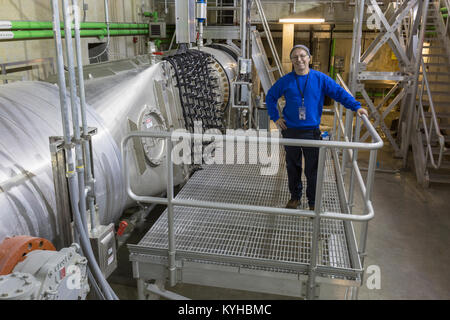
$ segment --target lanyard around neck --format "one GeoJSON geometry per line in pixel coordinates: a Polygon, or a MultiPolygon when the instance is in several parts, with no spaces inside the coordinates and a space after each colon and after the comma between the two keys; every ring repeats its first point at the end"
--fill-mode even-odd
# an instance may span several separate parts
{"type": "Polygon", "coordinates": [[[306,92],[307,85],[309,77],[310,72],[308,72],[303,91],[301,90],[298,80],[298,76],[299,75],[295,74],[297,86],[299,90],[302,100],[302,104],[303,104],[304,98],[304,92],[306,92]]]}

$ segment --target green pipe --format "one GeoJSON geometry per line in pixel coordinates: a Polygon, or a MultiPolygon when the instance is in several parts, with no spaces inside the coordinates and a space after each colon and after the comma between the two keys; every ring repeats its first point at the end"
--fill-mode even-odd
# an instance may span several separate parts
{"type": "MultiPolygon", "coordinates": [[[[0,32],[0,40],[20,40],[42,38],[53,38],[54,34],[53,30],[34,30],[32,31],[12,31],[0,32]]],[[[110,30],[110,35],[113,36],[141,35],[145,35],[148,34],[148,30],[136,29],[132,29],[130,30],[110,30]]],[[[107,30],[80,30],[80,36],[85,37],[98,37],[102,38],[108,35],[107,30]]],[[[64,31],[60,32],[63,38],[65,34],[64,31]]],[[[72,29],[72,36],[74,36],[74,32],[72,29]]]]}
{"type": "Polygon", "coordinates": [[[158,22],[158,12],[154,11],[156,12],[143,12],[143,15],[146,17],[153,17],[153,21],[156,22],[158,22]]]}
{"type": "MultiPolygon", "coordinates": [[[[43,30],[47,29],[52,30],[53,28],[53,23],[46,21],[38,22],[40,21],[0,21],[0,30],[16,30],[14,29],[25,30],[36,29],[43,30]]],[[[149,29],[149,24],[126,23],[110,23],[109,26],[110,29],[149,29]]],[[[80,29],[107,29],[107,24],[100,22],[84,22],[80,24],[80,29]]],[[[62,30],[65,24],[61,23],[61,28],[62,30]]]]}
{"type": "Polygon", "coordinates": [[[332,40],[331,55],[331,59],[330,68],[329,73],[330,71],[330,75],[334,80],[335,78],[335,72],[334,67],[335,49],[336,39],[334,39],[332,40]]]}

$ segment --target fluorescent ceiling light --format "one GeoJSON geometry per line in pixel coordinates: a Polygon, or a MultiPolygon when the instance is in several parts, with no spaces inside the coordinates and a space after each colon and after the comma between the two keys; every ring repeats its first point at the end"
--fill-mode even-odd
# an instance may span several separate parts
{"type": "Polygon", "coordinates": [[[325,19],[321,18],[316,19],[302,18],[286,18],[282,19],[279,19],[279,22],[282,23],[321,23],[325,22],[325,19]]]}

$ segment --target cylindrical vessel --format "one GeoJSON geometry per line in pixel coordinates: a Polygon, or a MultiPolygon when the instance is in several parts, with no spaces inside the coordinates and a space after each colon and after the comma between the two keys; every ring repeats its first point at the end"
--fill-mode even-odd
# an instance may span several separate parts
{"type": "MultiPolygon", "coordinates": [[[[118,220],[125,208],[136,204],[126,195],[120,148],[121,139],[131,131],[173,130],[183,127],[184,121],[175,83],[171,77],[171,66],[166,62],[160,62],[153,65],[138,62],[140,57],[127,60],[85,67],[85,87],[88,126],[98,128],[92,140],[96,199],[100,224],[107,224],[118,220]]],[[[57,85],[45,82],[17,82],[0,86],[0,240],[16,235],[32,235],[55,241],[58,234],[58,216],[56,205],[49,140],[50,136],[62,136],[62,129],[59,90],[57,85]]],[[[128,144],[128,162],[132,190],[138,195],[155,196],[165,191],[167,185],[166,146],[163,139],[136,138],[128,144]]],[[[201,48],[215,57],[217,62],[214,73],[220,77],[219,91],[224,95],[224,108],[228,103],[229,82],[236,74],[236,62],[228,52],[211,48],[201,48]]],[[[188,173],[185,166],[173,166],[174,185],[184,182],[188,173]]]]}
{"type": "MultiPolygon", "coordinates": [[[[38,236],[54,241],[57,234],[57,217],[54,186],[49,145],[49,136],[62,136],[59,93],[57,86],[42,82],[19,82],[0,86],[0,132],[1,136],[0,163],[0,241],[9,236],[20,235],[27,235],[38,236]]],[[[88,108],[87,115],[89,125],[98,128],[98,133],[93,139],[94,148],[93,153],[96,176],[96,189],[99,214],[103,223],[110,222],[116,219],[121,215],[126,199],[121,173],[121,165],[120,154],[117,144],[108,132],[101,119],[92,108],[88,108]]]]}

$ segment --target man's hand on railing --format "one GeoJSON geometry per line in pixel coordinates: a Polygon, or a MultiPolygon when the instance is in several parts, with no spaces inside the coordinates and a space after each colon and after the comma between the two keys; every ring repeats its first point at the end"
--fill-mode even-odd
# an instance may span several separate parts
{"type": "Polygon", "coordinates": [[[282,130],[286,130],[287,128],[285,122],[285,120],[284,119],[280,117],[276,122],[275,122],[278,127],[282,130]]]}
{"type": "Polygon", "coordinates": [[[361,107],[361,109],[360,107],[357,111],[358,116],[360,116],[360,118],[363,114],[367,116],[368,117],[369,117],[368,112],[367,110],[361,107]]]}

